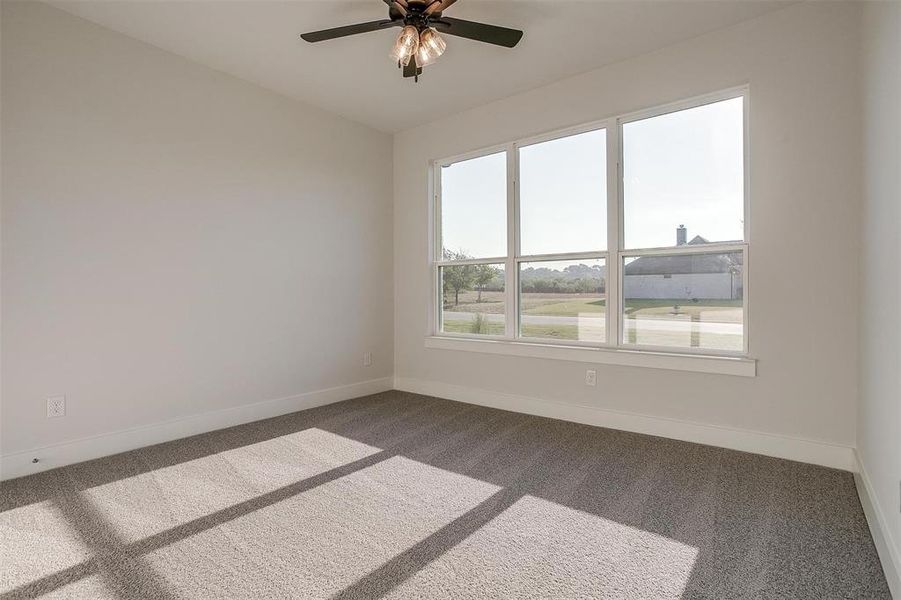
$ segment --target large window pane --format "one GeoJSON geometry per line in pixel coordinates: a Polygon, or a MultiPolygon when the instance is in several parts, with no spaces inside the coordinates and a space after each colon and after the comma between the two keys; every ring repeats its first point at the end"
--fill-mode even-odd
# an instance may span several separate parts
{"type": "Polygon", "coordinates": [[[732,99],[624,124],[622,130],[623,142],[624,248],[644,248],[743,240],[744,199],[743,118],[743,97],[732,99]]]}
{"type": "Polygon", "coordinates": [[[574,261],[550,261],[521,263],[519,274],[520,310],[520,333],[521,337],[585,341],[601,343],[606,342],[606,268],[604,259],[585,259],[574,261]]]}
{"type": "Polygon", "coordinates": [[[741,252],[714,254],[679,254],[633,257],[624,259],[623,274],[624,322],[623,343],[629,344],[736,351],[743,351],[743,258],[741,252]]]}
{"type": "Polygon", "coordinates": [[[481,264],[479,265],[458,265],[441,267],[439,271],[441,290],[441,331],[446,332],[479,335],[505,335],[505,273],[503,264],[481,264]]]}
{"type": "Polygon", "coordinates": [[[502,152],[455,163],[441,169],[441,236],[444,258],[478,258],[501,257],[507,254],[506,230],[507,176],[506,153],[502,152]]]}
{"type": "Polygon", "coordinates": [[[606,165],[606,130],[597,130],[523,147],[519,149],[521,255],[554,254],[607,249],[606,200],[607,194],[606,165]]]}

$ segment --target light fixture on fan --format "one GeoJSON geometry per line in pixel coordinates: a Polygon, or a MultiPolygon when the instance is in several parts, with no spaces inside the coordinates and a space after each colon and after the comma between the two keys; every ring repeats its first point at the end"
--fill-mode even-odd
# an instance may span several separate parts
{"type": "Polygon", "coordinates": [[[523,31],[443,16],[443,12],[457,0],[382,0],[389,8],[388,19],[362,23],[302,34],[302,38],[309,42],[318,42],[393,27],[403,27],[389,55],[403,71],[403,76],[413,78],[416,82],[424,67],[431,64],[446,50],[446,42],[438,33],[465,38],[509,48],[515,47],[523,35],[523,31]]]}
{"type": "Polygon", "coordinates": [[[424,67],[431,64],[444,53],[447,45],[444,39],[438,33],[436,29],[430,27],[425,29],[420,33],[419,40],[419,47],[416,56],[418,65],[424,67]]]}
{"type": "Polygon", "coordinates": [[[408,25],[403,27],[395,42],[390,55],[397,63],[399,67],[407,66],[412,58],[418,52],[420,41],[420,36],[416,26],[408,25]]]}
{"type": "Polygon", "coordinates": [[[420,32],[413,25],[406,25],[397,38],[390,54],[391,58],[397,63],[398,67],[407,67],[414,56],[416,65],[421,68],[431,64],[444,53],[447,44],[434,28],[425,28],[420,32]]]}

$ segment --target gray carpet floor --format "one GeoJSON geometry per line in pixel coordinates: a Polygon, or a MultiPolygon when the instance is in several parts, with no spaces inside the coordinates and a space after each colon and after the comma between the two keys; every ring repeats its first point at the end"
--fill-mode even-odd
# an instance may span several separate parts
{"type": "Polygon", "coordinates": [[[811,598],[890,598],[850,473],[722,449],[517,414],[399,392],[388,392],[163,444],[2,483],[0,503],[0,598],[506,598],[811,598]]]}

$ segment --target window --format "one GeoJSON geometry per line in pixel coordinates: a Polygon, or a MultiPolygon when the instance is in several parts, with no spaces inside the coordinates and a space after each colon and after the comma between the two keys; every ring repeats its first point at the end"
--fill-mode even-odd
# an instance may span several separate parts
{"type": "Polygon", "coordinates": [[[621,345],[741,353],[746,350],[744,329],[745,121],[745,99],[743,95],[674,111],[661,111],[621,122],[623,245],[627,250],[621,261],[622,325],[621,345]]]}
{"type": "Polygon", "coordinates": [[[507,213],[508,193],[507,152],[496,152],[443,166],[440,172],[440,184],[442,189],[440,252],[442,264],[438,270],[440,297],[439,332],[479,336],[506,334],[506,303],[505,258],[508,253],[507,242],[507,213]]]}
{"type": "Polygon", "coordinates": [[[742,89],[594,124],[436,163],[436,192],[434,270],[437,304],[433,332],[452,337],[473,337],[569,346],[585,346],[707,354],[747,354],[746,148],[747,92],[742,89]]]}

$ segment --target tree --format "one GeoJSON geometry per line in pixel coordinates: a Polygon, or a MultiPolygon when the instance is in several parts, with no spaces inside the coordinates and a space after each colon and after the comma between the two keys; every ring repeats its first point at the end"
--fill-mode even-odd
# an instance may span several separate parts
{"type": "Polygon", "coordinates": [[[477,303],[482,301],[481,297],[483,289],[500,273],[499,269],[490,265],[478,265],[475,267],[474,282],[478,292],[477,303]]]}
{"type": "MultiPolygon", "coordinates": [[[[459,295],[460,291],[471,290],[473,287],[476,271],[476,265],[457,265],[443,267],[443,291],[446,297],[448,290],[453,290],[454,294],[454,306],[459,305],[459,295]]],[[[446,260],[465,260],[469,258],[464,252],[460,252],[444,249],[444,256],[446,260]]]]}

